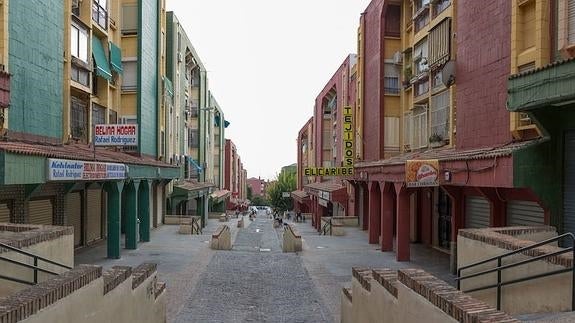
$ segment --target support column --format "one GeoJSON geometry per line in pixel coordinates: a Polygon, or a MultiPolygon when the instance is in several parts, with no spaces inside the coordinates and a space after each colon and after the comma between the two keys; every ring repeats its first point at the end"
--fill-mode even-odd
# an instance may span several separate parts
{"type": "Polygon", "coordinates": [[[380,201],[380,197],[379,182],[371,182],[368,184],[369,190],[369,225],[368,229],[369,243],[372,244],[378,244],[381,227],[381,216],[380,212],[381,210],[380,201]]]}
{"type": "Polygon", "coordinates": [[[150,193],[150,182],[145,180],[140,183],[138,191],[138,217],[140,221],[139,228],[139,241],[144,242],[150,242],[150,211],[149,207],[150,203],[149,199],[150,193]]]}
{"type": "Polygon", "coordinates": [[[363,221],[362,226],[362,230],[368,230],[369,222],[369,188],[366,183],[365,185],[362,185],[362,214],[361,214],[363,221]]]}
{"type": "Polygon", "coordinates": [[[506,216],[507,211],[506,208],[506,204],[497,193],[495,188],[476,188],[480,193],[489,200],[491,208],[490,221],[490,227],[496,227],[505,226],[507,221],[506,216]]]}
{"type": "Polygon", "coordinates": [[[126,201],[126,216],[125,239],[125,249],[137,249],[138,223],[138,193],[139,181],[132,181],[127,184],[126,201]]]}
{"type": "Polygon", "coordinates": [[[393,237],[394,207],[393,184],[384,182],[380,182],[381,192],[381,212],[382,216],[381,227],[381,251],[393,251],[393,237]]]}
{"type": "Polygon", "coordinates": [[[397,238],[396,257],[397,261],[410,261],[410,197],[410,193],[404,185],[404,183],[394,183],[397,199],[397,223],[396,234],[397,238]]]}
{"type": "Polygon", "coordinates": [[[107,193],[107,258],[114,259],[120,259],[121,241],[120,243],[121,235],[120,228],[121,206],[121,193],[123,186],[123,182],[109,182],[103,187],[107,193]]]}
{"type": "Polygon", "coordinates": [[[442,186],[442,187],[451,199],[452,204],[451,227],[451,238],[450,249],[451,253],[450,258],[450,270],[452,274],[456,274],[457,270],[457,237],[458,231],[462,226],[464,218],[464,196],[461,188],[452,186],[442,186]]]}

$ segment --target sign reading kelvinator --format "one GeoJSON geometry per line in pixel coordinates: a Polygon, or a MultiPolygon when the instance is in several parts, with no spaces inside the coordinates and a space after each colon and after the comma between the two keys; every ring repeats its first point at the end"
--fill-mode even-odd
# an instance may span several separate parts
{"type": "Polygon", "coordinates": [[[138,124],[99,124],[95,126],[94,132],[95,136],[94,142],[96,146],[138,146],[138,124]]]}

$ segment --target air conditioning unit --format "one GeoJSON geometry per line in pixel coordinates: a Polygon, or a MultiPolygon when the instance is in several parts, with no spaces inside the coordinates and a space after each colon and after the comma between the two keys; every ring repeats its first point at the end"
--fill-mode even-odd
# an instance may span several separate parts
{"type": "Polygon", "coordinates": [[[401,52],[398,51],[394,53],[393,58],[393,63],[397,65],[403,64],[402,63],[403,57],[401,52]]]}
{"type": "Polygon", "coordinates": [[[177,53],[177,58],[178,62],[182,62],[183,60],[183,54],[180,52],[177,53]]]}

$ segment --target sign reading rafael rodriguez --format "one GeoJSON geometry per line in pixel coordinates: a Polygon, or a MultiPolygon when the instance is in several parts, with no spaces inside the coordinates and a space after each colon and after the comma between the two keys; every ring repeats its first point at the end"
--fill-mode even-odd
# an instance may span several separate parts
{"type": "Polygon", "coordinates": [[[99,124],[95,125],[94,132],[94,142],[96,146],[138,146],[138,124],[99,124]]]}

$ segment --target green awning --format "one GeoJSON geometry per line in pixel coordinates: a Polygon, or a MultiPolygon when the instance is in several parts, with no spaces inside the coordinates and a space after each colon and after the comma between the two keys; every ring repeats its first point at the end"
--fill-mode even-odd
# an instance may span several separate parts
{"type": "Polygon", "coordinates": [[[164,82],[164,87],[166,91],[167,91],[170,96],[173,96],[174,93],[173,89],[173,85],[171,81],[171,80],[164,76],[162,78],[164,82]]]}
{"type": "Polygon", "coordinates": [[[225,120],[224,121],[224,128],[227,128],[230,124],[230,122],[225,120]]]}
{"type": "Polygon", "coordinates": [[[117,46],[111,42],[109,42],[110,56],[110,63],[112,70],[113,70],[120,74],[123,72],[122,64],[122,60],[121,49],[117,46]]]}
{"type": "Polygon", "coordinates": [[[97,37],[93,37],[92,42],[92,49],[93,55],[95,62],[97,75],[98,75],[108,80],[112,80],[112,75],[110,69],[103,47],[100,41],[97,37]]]}

